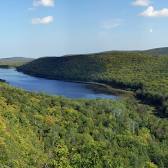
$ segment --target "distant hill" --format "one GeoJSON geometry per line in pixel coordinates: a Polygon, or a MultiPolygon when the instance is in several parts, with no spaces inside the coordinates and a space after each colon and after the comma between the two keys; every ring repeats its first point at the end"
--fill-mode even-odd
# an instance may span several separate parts
{"type": "Polygon", "coordinates": [[[168,55],[168,47],[165,47],[161,48],[157,48],[144,51],[145,53],[157,56],[162,55],[168,55]]]}
{"type": "Polygon", "coordinates": [[[18,57],[12,57],[10,58],[0,58],[0,67],[14,67],[21,66],[22,65],[30,62],[34,60],[32,58],[18,57]]]}
{"type": "Polygon", "coordinates": [[[129,53],[127,52],[132,53],[142,53],[151,55],[156,56],[168,55],[168,47],[164,47],[160,48],[156,48],[145,50],[123,50],[119,51],[121,50],[103,52],[100,54],[108,54],[106,53],[111,54],[118,52],[121,52],[119,53],[124,52],[125,54],[125,52],[129,53]]]}

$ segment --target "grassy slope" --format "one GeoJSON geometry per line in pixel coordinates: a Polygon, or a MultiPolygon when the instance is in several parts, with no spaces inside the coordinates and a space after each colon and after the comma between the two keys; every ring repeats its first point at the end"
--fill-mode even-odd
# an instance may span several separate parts
{"type": "Polygon", "coordinates": [[[162,168],[168,166],[168,123],[166,119],[160,119],[152,115],[150,107],[138,104],[133,100],[123,100],[119,101],[105,100],[71,100],[59,97],[54,97],[30,93],[10,87],[6,84],[0,83],[0,167],[7,168],[40,168],[44,167],[53,168],[78,168],[82,167],[89,168],[129,168],[162,168]]]}
{"type": "Polygon", "coordinates": [[[166,117],[168,114],[167,102],[168,94],[168,57],[166,56],[159,57],[153,56],[139,52],[107,52],[109,53],[104,53],[88,55],[60,57],[60,58],[55,57],[41,58],[34,61],[30,63],[20,67],[17,69],[32,75],[56,79],[72,80],[91,81],[105,83],[119,88],[130,89],[135,90],[139,98],[144,100],[149,103],[159,106],[162,112],[166,117]]]}

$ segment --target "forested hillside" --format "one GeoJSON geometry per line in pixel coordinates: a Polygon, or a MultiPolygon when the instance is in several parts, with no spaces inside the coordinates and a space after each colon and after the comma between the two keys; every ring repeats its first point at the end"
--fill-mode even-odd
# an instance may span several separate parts
{"type": "Polygon", "coordinates": [[[108,100],[72,100],[59,97],[53,97],[45,95],[30,93],[11,87],[4,83],[0,83],[0,167],[5,168],[92,168],[166,168],[168,164],[168,123],[166,119],[160,119],[153,115],[151,107],[139,104],[134,100],[125,99],[116,101],[108,100]]]}
{"type": "Polygon", "coordinates": [[[91,81],[103,83],[110,85],[114,87],[125,89],[130,89],[135,91],[137,97],[146,103],[155,105],[158,109],[159,115],[163,117],[167,117],[168,115],[168,65],[168,56],[154,56],[140,52],[108,52],[106,53],[95,54],[85,55],[72,56],[58,57],[51,57],[41,58],[34,61],[18,68],[19,70],[32,75],[54,79],[73,80],[87,81],[91,81]]]}

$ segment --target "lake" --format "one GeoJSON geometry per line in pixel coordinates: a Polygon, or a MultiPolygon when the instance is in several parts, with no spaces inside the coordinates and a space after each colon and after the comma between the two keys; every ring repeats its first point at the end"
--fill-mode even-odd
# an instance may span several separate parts
{"type": "Polygon", "coordinates": [[[9,83],[11,85],[16,87],[21,88],[28,91],[40,93],[45,93],[50,95],[54,95],[63,96],[70,98],[86,98],[93,99],[97,98],[110,99],[114,99],[118,98],[116,96],[98,92],[93,90],[89,87],[88,88],[88,84],[78,83],[72,82],[68,82],[57,80],[50,80],[42,78],[37,77],[33,77],[17,71],[14,69],[6,69],[0,68],[0,79],[2,79],[9,83]]]}

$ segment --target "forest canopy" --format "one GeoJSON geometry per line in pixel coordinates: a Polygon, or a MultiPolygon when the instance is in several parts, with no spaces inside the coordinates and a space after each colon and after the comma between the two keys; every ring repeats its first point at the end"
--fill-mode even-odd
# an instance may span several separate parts
{"type": "Polygon", "coordinates": [[[166,167],[168,164],[168,123],[166,119],[161,119],[153,115],[153,108],[149,106],[140,104],[134,99],[122,99],[117,101],[100,99],[92,100],[83,100],[85,99],[75,100],[68,99],[61,97],[49,96],[42,94],[36,94],[17,89],[2,83],[0,87],[0,167],[9,168],[47,168],[78,168],[82,167],[89,168],[149,168],[166,167]]]}

